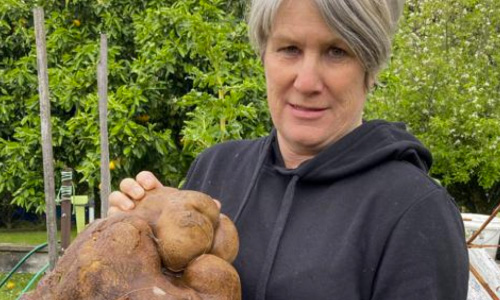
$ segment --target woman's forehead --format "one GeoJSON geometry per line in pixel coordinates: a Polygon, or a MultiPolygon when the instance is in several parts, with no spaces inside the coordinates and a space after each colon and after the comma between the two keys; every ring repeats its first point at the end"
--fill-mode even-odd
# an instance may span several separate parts
{"type": "Polygon", "coordinates": [[[341,35],[336,32],[336,30],[332,29],[324,19],[318,8],[313,0],[285,0],[279,8],[276,15],[268,38],[271,38],[277,40],[291,40],[303,37],[306,38],[312,34],[317,38],[320,38],[327,41],[324,42],[333,43],[343,41],[341,35]]]}

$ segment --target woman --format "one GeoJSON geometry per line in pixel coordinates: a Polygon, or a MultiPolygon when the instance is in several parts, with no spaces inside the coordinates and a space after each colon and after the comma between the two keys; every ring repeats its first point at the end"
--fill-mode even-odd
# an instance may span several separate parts
{"type": "MultiPolygon", "coordinates": [[[[265,70],[269,108],[275,129],[269,136],[258,140],[228,142],[208,149],[198,157],[190,168],[184,188],[205,192],[221,202],[223,212],[231,217],[236,224],[240,235],[240,252],[235,264],[242,281],[243,299],[332,299],[349,300],[440,299],[458,300],[467,299],[468,261],[461,218],[454,202],[445,190],[426,175],[432,161],[430,153],[400,125],[382,121],[362,122],[362,114],[367,95],[378,73],[389,57],[390,41],[400,15],[403,0],[253,0],[250,18],[250,35],[261,56],[265,70]]],[[[129,179],[122,181],[121,192],[114,192],[110,197],[113,212],[133,205],[129,198],[140,199],[145,191],[162,185],[149,173],[140,173],[136,181],[129,179]]]]}

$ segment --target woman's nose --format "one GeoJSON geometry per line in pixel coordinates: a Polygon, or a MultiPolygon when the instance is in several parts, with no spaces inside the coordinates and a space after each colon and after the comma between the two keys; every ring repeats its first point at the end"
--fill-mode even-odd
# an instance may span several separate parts
{"type": "Polygon", "coordinates": [[[296,90],[302,93],[307,94],[317,93],[322,91],[324,87],[324,84],[321,77],[320,68],[318,63],[316,59],[311,57],[305,57],[299,65],[297,69],[296,77],[294,82],[294,86],[296,90]]]}

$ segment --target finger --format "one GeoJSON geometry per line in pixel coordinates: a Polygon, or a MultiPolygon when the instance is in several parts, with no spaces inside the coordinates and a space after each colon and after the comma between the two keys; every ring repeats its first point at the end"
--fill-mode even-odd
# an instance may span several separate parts
{"type": "Polygon", "coordinates": [[[133,209],[135,207],[135,203],[126,195],[123,193],[119,191],[114,191],[109,195],[108,200],[110,205],[110,209],[115,208],[124,211],[133,209]]]}
{"type": "Polygon", "coordinates": [[[143,187],[146,191],[156,188],[162,187],[163,185],[155,176],[152,172],[146,171],[141,171],[141,172],[137,174],[136,179],[137,183],[143,187]]]}
{"type": "Polygon", "coordinates": [[[123,212],[122,210],[117,207],[109,207],[108,210],[107,215],[108,217],[117,213],[122,212],[123,212]]]}
{"type": "Polygon", "coordinates": [[[120,183],[120,191],[128,196],[130,199],[135,200],[140,200],[145,195],[145,191],[143,187],[135,180],[131,178],[124,178],[120,183]]]}

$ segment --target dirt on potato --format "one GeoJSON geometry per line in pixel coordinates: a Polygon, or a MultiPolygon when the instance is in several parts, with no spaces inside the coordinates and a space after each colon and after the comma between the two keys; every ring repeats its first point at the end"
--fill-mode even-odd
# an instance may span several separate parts
{"type": "Polygon", "coordinates": [[[169,299],[236,300],[241,299],[241,292],[239,276],[231,264],[237,254],[239,248],[237,230],[227,216],[221,215],[215,202],[207,195],[192,191],[176,191],[161,188],[147,193],[146,197],[137,204],[137,208],[130,212],[119,213],[105,219],[95,221],[83,232],[74,241],[59,260],[54,270],[45,275],[34,291],[23,296],[24,300],[45,299],[55,300],[80,299],[98,300],[103,299],[140,300],[169,299]]]}

